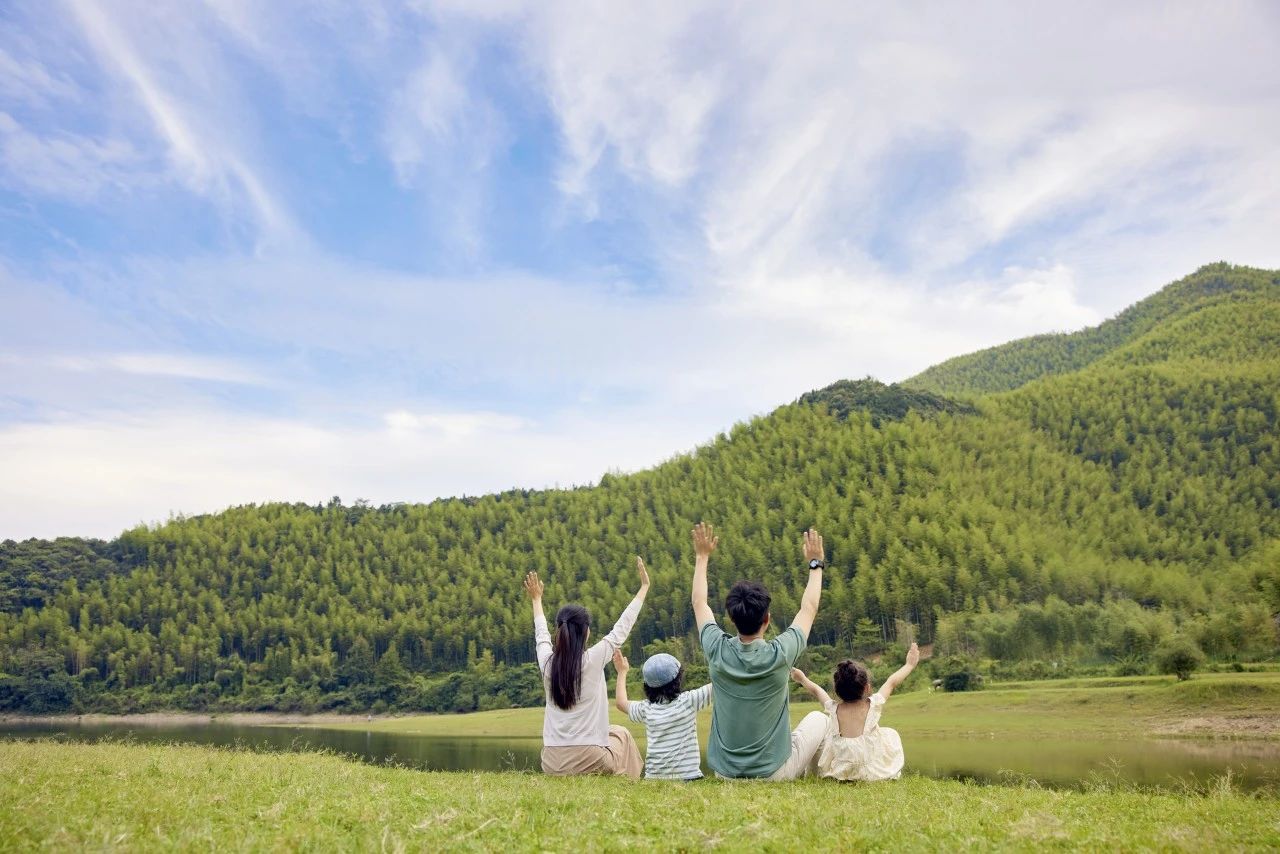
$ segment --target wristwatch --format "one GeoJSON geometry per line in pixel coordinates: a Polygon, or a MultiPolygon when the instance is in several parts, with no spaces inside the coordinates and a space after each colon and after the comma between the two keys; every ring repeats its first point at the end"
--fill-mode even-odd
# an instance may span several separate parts
{"type": "Polygon", "coordinates": [[[824,560],[820,559],[810,559],[809,566],[810,570],[823,569],[826,565],[824,560]]]}

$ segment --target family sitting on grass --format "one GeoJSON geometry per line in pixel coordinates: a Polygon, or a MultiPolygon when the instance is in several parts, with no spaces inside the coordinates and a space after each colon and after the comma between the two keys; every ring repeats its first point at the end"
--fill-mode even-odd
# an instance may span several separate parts
{"type": "Polygon", "coordinates": [[[664,653],[651,656],[642,667],[645,701],[629,701],[626,685],[628,662],[620,651],[637,618],[650,585],[643,559],[636,558],[641,587],[608,634],[590,647],[590,615],[580,604],[560,608],[553,640],[542,607],[543,584],[534,572],[523,583],[533,605],[537,660],[546,694],[541,761],[544,772],[555,775],[604,773],[655,779],[690,780],[702,777],[695,714],[714,701],[706,762],[719,778],[783,781],[814,774],[841,780],[886,780],[898,777],[905,761],[898,732],[878,725],[886,698],[906,679],[920,659],[917,645],[912,643],[905,664],[874,693],[866,667],[849,659],[839,664],[832,680],[839,703],[793,665],[805,648],[820,600],[825,556],[822,538],[812,527],[803,537],[803,554],[810,573],[799,611],[789,627],[770,641],[763,638],[770,621],[770,595],[762,585],[744,580],[733,585],[724,602],[738,635],[721,630],[707,601],[707,568],[718,541],[711,527],[702,522],[692,530],[696,556],[692,588],[692,605],[710,675],[710,684],[682,692],[684,669],[675,657],[664,653]],[[625,727],[609,724],[605,667],[612,659],[617,670],[616,706],[632,720],[646,724],[647,757],[643,764],[636,742],[625,727]],[[825,709],[808,714],[793,731],[790,727],[788,693],[792,677],[825,709]]]}

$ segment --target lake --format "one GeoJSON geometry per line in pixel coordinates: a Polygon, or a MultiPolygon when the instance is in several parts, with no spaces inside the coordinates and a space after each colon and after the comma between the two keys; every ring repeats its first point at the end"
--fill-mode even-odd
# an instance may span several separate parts
{"type": "MultiPolygon", "coordinates": [[[[904,737],[908,771],[933,777],[1009,783],[1033,780],[1047,786],[1076,788],[1101,781],[1179,790],[1189,786],[1202,786],[1229,771],[1239,788],[1280,788],[1280,743],[1268,741],[1222,741],[1155,739],[1116,740],[904,737]]],[[[317,727],[211,724],[166,724],[80,723],[70,720],[53,724],[0,724],[0,738],[56,738],[76,741],[131,740],[142,742],[178,742],[269,750],[329,750],[374,764],[393,763],[425,770],[538,770],[540,742],[535,738],[441,737],[382,732],[327,729],[317,727]]]]}

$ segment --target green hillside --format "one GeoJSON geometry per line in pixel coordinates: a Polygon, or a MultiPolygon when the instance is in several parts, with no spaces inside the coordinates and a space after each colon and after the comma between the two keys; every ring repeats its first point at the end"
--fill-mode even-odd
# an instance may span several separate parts
{"type": "MultiPolygon", "coordinates": [[[[1219,263],[1208,265],[1130,307],[1101,325],[1072,333],[1039,335],[950,359],[906,381],[903,385],[943,394],[980,394],[1016,389],[1033,380],[1078,371],[1114,355],[1145,338],[1159,327],[1168,353],[1179,358],[1199,357],[1228,364],[1240,356],[1276,358],[1274,317],[1267,332],[1242,344],[1249,352],[1240,351],[1237,344],[1219,334],[1225,329],[1212,320],[1241,316],[1251,309],[1275,311],[1280,294],[1280,273],[1219,263]],[[1213,340],[1201,343],[1194,340],[1203,329],[1214,335],[1213,340]],[[1195,318],[1209,312],[1211,318],[1195,318]]],[[[1151,341],[1148,357],[1157,354],[1161,345],[1151,341]]]]}
{"type": "Polygon", "coordinates": [[[909,634],[994,675],[1034,675],[1050,667],[1142,671],[1175,636],[1220,662],[1275,656],[1280,605],[1280,357],[1280,274],[1216,264],[1172,285],[1091,331],[1026,340],[945,363],[898,387],[864,380],[836,384],[730,430],[703,447],[651,469],[573,490],[529,491],[378,508],[357,504],[247,506],[128,532],[112,543],[66,540],[0,543],[0,677],[0,709],[191,707],[303,709],[376,706],[465,710],[539,701],[528,615],[518,581],[530,569],[544,574],[551,608],[570,599],[589,605],[602,632],[634,591],[631,554],[646,556],[655,585],[634,635],[635,653],[659,643],[690,656],[690,527],[701,518],[716,522],[722,542],[711,567],[713,601],[737,578],[761,578],[773,591],[775,621],[789,621],[804,585],[798,535],[810,523],[824,531],[831,567],[813,638],[813,665],[850,653],[875,654],[909,634]]]}

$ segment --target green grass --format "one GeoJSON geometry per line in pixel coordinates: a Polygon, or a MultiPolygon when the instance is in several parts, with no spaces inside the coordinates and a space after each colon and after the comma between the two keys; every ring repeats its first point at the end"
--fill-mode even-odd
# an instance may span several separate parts
{"type": "MultiPolygon", "coordinates": [[[[1015,683],[986,690],[952,694],[923,691],[894,695],[886,708],[883,721],[909,735],[969,737],[999,735],[1131,737],[1176,734],[1230,737],[1280,737],[1280,673],[1200,674],[1188,682],[1178,683],[1171,677],[1115,677],[1015,683]],[[1184,732],[1183,725],[1193,718],[1203,723],[1184,732]]],[[[420,715],[345,724],[319,724],[327,728],[381,731],[438,736],[535,738],[541,735],[543,709],[527,708],[458,715],[420,715]]],[[[814,702],[793,702],[793,722],[819,707],[814,702]]],[[[610,721],[628,726],[639,737],[644,729],[613,710],[610,721]]],[[[711,713],[705,710],[699,717],[704,744],[711,713]]]]}
{"type": "Polygon", "coordinates": [[[788,784],[701,782],[690,784],[635,782],[614,778],[557,779],[522,773],[432,773],[365,765],[321,754],[261,754],[203,747],[114,744],[75,745],[38,742],[0,742],[0,848],[7,850],[407,850],[692,849],[696,848],[973,850],[1066,848],[1218,850],[1280,846],[1280,800],[1245,795],[1221,784],[1208,794],[1176,794],[1123,790],[1074,792],[968,784],[911,777],[893,783],[853,785],[814,780],[788,784]]]}

